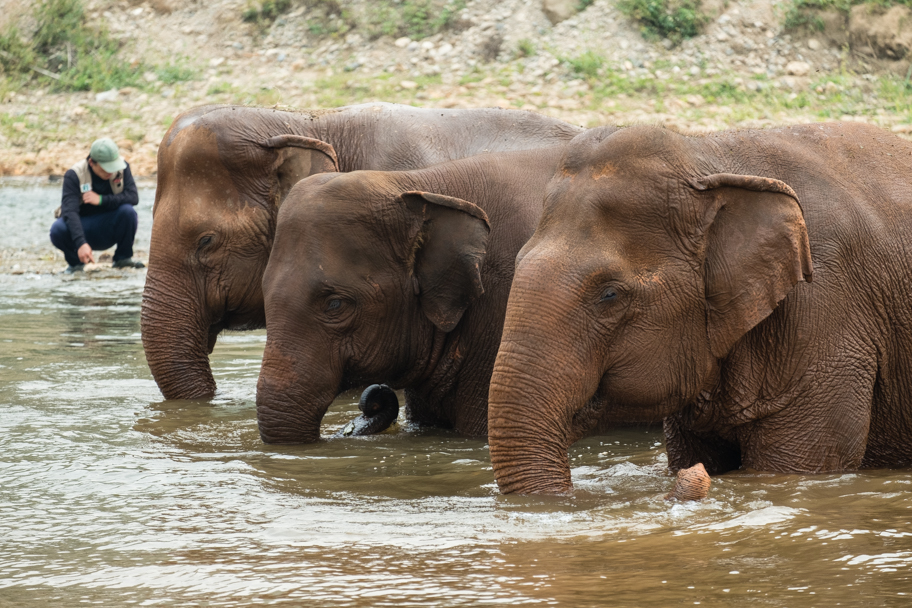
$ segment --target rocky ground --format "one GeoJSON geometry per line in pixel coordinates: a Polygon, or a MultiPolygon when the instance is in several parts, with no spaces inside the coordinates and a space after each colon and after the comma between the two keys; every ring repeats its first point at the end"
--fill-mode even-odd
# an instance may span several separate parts
{"type": "MultiPolygon", "coordinates": [[[[258,4],[242,0],[165,0],[129,1],[87,0],[87,15],[124,40],[123,61],[148,67],[139,86],[99,92],[55,93],[50,79],[33,80],[28,87],[0,86],[0,175],[58,175],[81,157],[92,139],[105,134],[119,141],[136,175],[155,176],[157,145],[176,114],[202,103],[228,103],[310,108],[377,100],[441,107],[500,106],[536,110],[580,125],[660,123],[703,132],[735,127],[757,127],[823,120],[864,120],[912,138],[912,90],[908,83],[910,61],[902,57],[912,43],[912,10],[890,16],[880,9],[847,16],[843,13],[823,13],[824,31],[784,30],[782,5],[765,0],[704,1],[703,10],[713,17],[700,35],[676,45],[666,39],[643,36],[641,25],[622,14],[613,0],[597,0],[575,13],[585,3],[571,2],[564,16],[545,11],[555,0],[467,0],[447,28],[426,38],[376,34],[385,24],[370,23],[371,1],[357,0],[331,2],[346,9],[344,16],[327,13],[325,2],[300,0],[278,18],[249,24],[242,17],[258,4]]],[[[28,9],[27,1],[1,0],[6,21],[28,9]]]]}
{"type": "MultiPolygon", "coordinates": [[[[268,22],[246,23],[242,16],[256,5],[246,0],[163,0],[131,1],[87,0],[88,16],[124,41],[123,61],[144,68],[140,85],[105,91],[59,93],[48,79],[35,79],[23,88],[0,76],[0,175],[58,176],[84,155],[91,140],[106,134],[119,142],[136,175],[155,183],[157,145],[176,115],[198,104],[227,103],[296,108],[330,107],[376,100],[439,107],[499,106],[539,111],[580,125],[657,123],[697,132],[830,120],[860,120],[880,125],[912,139],[912,88],[908,84],[911,63],[904,57],[912,43],[912,11],[901,13],[824,14],[824,31],[784,30],[782,6],[766,0],[704,1],[703,9],[713,17],[700,36],[677,43],[644,35],[639,24],[622,14],[614,0],[596,0],[578,12],[579,0],[567,0],[564,15],[553,14],[558,0],[468,0],[447,29],[429,36],[377,35],[377,29],[391,25],[370,20],[370,0],[343,0],[348,22],[327,12],[321,0],[297,0],[287,12],[268,22]]],[[[37,248],[0,247],[0,274],[60,272],[65,266],[61,253],[49,245],[37,248]]],[[[29,10],[29,1],[0,0],[0,25],[29,10]]],[[[85,277],[104,277],[113,272],[101,258],[85,277]]]]}
{"type": "MultiPolygon", "coordinates": [[[[6,274],[11,275],[60,274],[73,279],[118,277],[128,273],[146,272],[141,269],[114,269],[111,250],[97,255],[95,264],[86,264],[83,272],[72,275],[65,275],[64,271],[68,266],[61,252],[51,246],[49,241],[46,246],[38,250],[33,250],[18,248],[0,248],[0,275],[6,274]]],[[[134,249],[135,259],[148,260],[148,252],[144,250],[134,249]]]]}

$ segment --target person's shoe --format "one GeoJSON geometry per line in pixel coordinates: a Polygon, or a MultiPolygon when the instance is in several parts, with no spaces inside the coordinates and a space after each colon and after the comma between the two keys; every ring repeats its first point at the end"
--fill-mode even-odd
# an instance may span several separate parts
{"type": "Polygon", "coordinates": [[[144,263],[138,260],[134,260],[132,257],[119,260],[113,262],[112,267],[115,268],[134,268],[138,269],[146,267],[144,263]]]}
{"type": "Polygon", "coordinates": [[[84,271],[84,264],[80,264],[76,265],[71,265],[67,267],[64,271],[65,274],[72,274],[84,271]]]}

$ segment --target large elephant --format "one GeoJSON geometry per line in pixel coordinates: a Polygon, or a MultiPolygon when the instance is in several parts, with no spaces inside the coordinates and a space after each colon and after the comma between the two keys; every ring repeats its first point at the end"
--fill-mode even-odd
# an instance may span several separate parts
{"type": "Polygon", "coordinates": [[[561,146],[531,151],[481,155],[409,172],[361,172],[319,175],[303,180],[292,189],[279,213],[274,247],[263,280],[267,321],[267,340],[257,392],[257,415],[261,437],[267,443],[299,443],[319,440],[321,420],[336,395],[347,389],[383,380],[394,389],[405,389],[407,420],[452,429],[467,435],[486,435],[488,385],[499,342],[516,253],[535,228],[542,209],[543,192],[561,157],[561,146]]]}
{"type": "Polygon", "coordinates": [[[158,178],[148,271],[142,306],[142,336],[146,359],[165,398],[207,398],[215,392],[215,384],[207,357],[222,329],[253,329],[265,326],[261,280],[271,249],[277,209],[292,185],[308,175],[329,171],[414,169],[490,151],[530,149],[568,141],[583,129],[531,112],[494,109],[454,110],[425,109],[378,103],[314,112],[295,112],[227,106],[208,106],[191,110],[176,119],[161,143],[158,159],[158,178]]]}
{"type": "Polygon", "coordinates": [[[489,398],[489,445],[497,482],[504,493],[566,493],[572,489],[567,449],[578,438],[620,422],[663,421],[669,466],[674,471],[701,462],[713,475],[738,468],[778,472],[817,472],[912,464],[912,259],[908,253],[912,227],[912,144],[877,128],[855,124],[818,124],[760,131],[737,131],[696,138],[654,127],[586,131],[571,143],[554,180],[549,184],[541,223],[519,254],[489,398]]]}

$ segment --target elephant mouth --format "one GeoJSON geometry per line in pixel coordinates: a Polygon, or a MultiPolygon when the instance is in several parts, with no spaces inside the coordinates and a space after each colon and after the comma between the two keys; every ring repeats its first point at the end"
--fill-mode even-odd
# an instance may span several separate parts
{"type": "Polygon", "coordinates": [[[262,308],[252,307],[236,307],[232,308],[226,307],[224,311],[217,320],[210,324],[210,332],[217,333],[224,330],[241,331],[246,331],[265,328],[265,315],[262,308]]]}
{"type": "Polygon", "coordinates": [[[254,319],[250,317],[242,317],[226,314],[219,320],[209,325],[208,334],[208,353],[211,354],[217,341],[218,336],[223,330],[244,331],[264,328],[265,322],[259,323],[254,319]]]}

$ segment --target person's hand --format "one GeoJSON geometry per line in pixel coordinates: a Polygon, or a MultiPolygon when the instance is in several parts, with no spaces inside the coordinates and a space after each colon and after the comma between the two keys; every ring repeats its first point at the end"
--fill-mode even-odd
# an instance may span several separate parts
{"type": "Polygon", "coordinates": [[[82,197],[84,204],[99,205],[100,203],[100,197],[97,193],[93,191],[83,193],[82,197]]]}
{"type": "Polygon", "coordinates": [[[77,254],[79,259],[82,264],[93,263],[95,262],[92,249],[88,243],[84,243],[83,245],[78,248],[77,254]]]}

